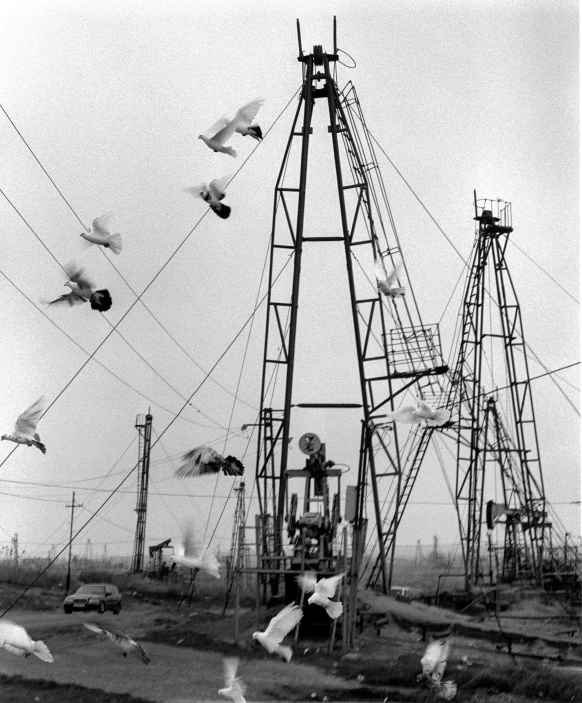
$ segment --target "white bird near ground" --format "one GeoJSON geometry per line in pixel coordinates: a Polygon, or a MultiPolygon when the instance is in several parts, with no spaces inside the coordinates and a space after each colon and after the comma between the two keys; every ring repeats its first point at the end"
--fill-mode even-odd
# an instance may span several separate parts
{"type": "Polygon", "coordinates": [[[314,593],[308,600],[308,604],[319,605],[324,608],[331,619],[336,619],[343,613],[343,606],[341,602],[331,600],[335,594],[338,586],[342,581],[344,574],[340,574],[318,580],[314,574],[308,572],[297,577],[297,582],[305,593],[314,593]]]}
{"type": "Polygon", "coordinates": [[[44,398],[42,397],[35,401],[32,405],[19,415],[16,421],[14,431],[9,434],[3,434],[0,439],[7,440],[20,444],[24,444],[28,446],[34,446],[40,450],[43,454],[46,454],[46,446],[42,443],[39,435],[36,431],[38,422],[44,410],[44,398]]]}
{"type": "Polygon", "coordinates": [[[450,650],[450,641],[442,638],[429,643],[421,660],[422,674],[418,675],[417,681],[427,680],[429,686],[437,692],[437,697],[447,700],[451,700],[456,695],[457,689],[457,684],[453,681],[442,681],[450,650]]]}
{"type": "Polygon", "coordinates": [[[228,205],[221,203],[226,194],[225,189],[232,177],[230,174],[217,179],[212,180],[209,184],[203,183],[199,185],[186,188],[185,191],[207,202],[213,212],[223,219],[228,219],[232,210],[228,205]]]}
{"type": "Polygon", "coordinates": [[[184,554],[180,555],[174,555],[169,558],[169,562],[185,568],[203,571],[217,579],[220,579],[219,567],[220,565],[216,557],[212,552],[208,551],[208,544],[205,548],[201,542],[197,541],[191,528],[185,531],[183,539],[184,549],[184,554]]]}
{"type": "Polygon", "coordinates": [[[83,622],[83,625],[92,632],[105,636],[116,645],[121,648],[124,657],[127,657],[129,653],[135,653],[146,664],[150,664],[150,659],[143,647],[126,634],[118,630],[110,630],[102,628],[94,624],[83,622]]]}
{"type": "Polygon", "coordinates": [[[436,682],[429,682],[430,687],[437,692],[437,699],[452,700],[455,696],[457,692],[457,683],[451,680],[436,682]]]}
{"type": "Polygon", "coordinates": [[[374,266],[374,270],[377,281],[378,289],[385,295],[392,298],[399,297],[403,297],[405,294],[405,288],[394,285],[397,281],[399,267],[395,267],[390,274],[387,273],[382,259],[376,259],[374,266]]]}
{"type": "Polygon", "coordinates": [[[228,658],[223,658],[223,665],[225,680],[225,687],[218,690],[218,694],[230,699],[235,703],[246,703],[244,695],[246,687],[241,678],[236,676],[240,660],[238,657],[232,657],[228,658]]]}
{"type": "Polygon", "coordinates": [[[290,603],[271,619],[267,628],[264,632],[254,632],[252,636],[256,640],[270,653],[276,653],[288,663],[292,657],[292,651],[291,647],[280,644],[284,638],[300,621],[303,616],[302,609],[297,605],[290,603]]]}
{"type": "Polygon", "coordinates": [[[407,424],[419,424],[426,423],[426,425],[436,427],[441,426],[449,422],[451,413],[446,409],[434,409],[421,399],[417,399],[417,407],[411,406],[403,406],[397,410],[386,415],[388,422],[401,422],[407,424]]]}
{"type": "Polygon", "coordinates": [[[113,213],[109,213],[98,217],[93,220],[91,229],[89,233],[82,233],[79,235],[89,243],[99,245],[110,249],[114,254],[119,255],[123,247],[120,233],[111,234],[107,228],[107,223],[113,213]]]}
{"type": "Polygon", "coordinates": [[[230,455],[225,458],[219,454],[212,448],[205,445],[201,445],[185,453],[182,457],[182,463],[175,472],[175,476],[185,478],[218,473],[221,469],[225,475],[236,476],[244,475],[244,466],[238,459],[230,455]]]}
{"type": "Polygon", "coordinates": [[[42,660],[51,663],[53,662],[53,657],[45,644],[41,640],[33,641],[25,629],[25,628],[7,619],[0,619],[0,647],[13,654],[29,656],[33,654],[42,660]]]}
{"type": "Polygon", "coordinates": [[[70,292],[61,296],[54,300],[48,302],[49,305],[60,304],[68,304],[70,307],[90,301],[91,308],[103,312],[109,310],[112,304],[112,300],[109,291],[105,289],[99,290],[95,290],[95,285],[85,274],[85,270],[78,267],[74,262],[70,262],[63,267],[69,279],[64,285],[70,288],[70,292]]]}
{"type": "Polygon", "coordinates": [[[256,132],[257,125],[251,124],[264,101],[263,99],[257,98],[239,109],[232,120],[224,117],[219,120],[210,128],[206,134],[199,135],[199,139],[202,139],[207,146],[216,152],[221,152],[236,158],[236,151],[231,147],[224,145],[237,131],[244,135],[249,134],[255,138],[259,138],[256,132]]]}

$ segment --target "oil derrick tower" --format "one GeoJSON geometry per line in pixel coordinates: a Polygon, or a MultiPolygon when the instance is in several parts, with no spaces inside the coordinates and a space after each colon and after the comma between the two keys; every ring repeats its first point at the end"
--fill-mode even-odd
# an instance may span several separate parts
{"type": "MultiPolygon", "coordinates": [[[[358,471],[347,488],[344,516],[351,524],[352,539],[349,572],[351,592],[362,577],[369,501],[375,546],[371,567],[373,581],[388,591],[396,529],[406,501],[404,476],[417,473],[432,431],[415,430],[402,439],[396,426],[382,427],[384,414],[395,408],[394,399],[412,387],[418,396],[433,398],[442,394],[439,376],[448,370],[442,362],[438,325],[423,325],[414,299],[372,145],[354,86],[339,90],[334,77],[338,57],[334,23],[334,53],[326,53],[320,45],[304,55],[298,22],[299,58],[304,76],[300,96],[275,188],[270,256],[268,302],[264,351],[256,479],[260,513],[257,517],[258,569],[269,582],[272,596],[279,592],[280,576],[302,566],[326,573],[342,570],[334,544],[340,513],[340,469],[334,466],[334,446],[327,447],[314,432],[303,432],[298,448],[307,456],[304,467],[292,468],[289,455],[291,431],[306,417],[331,419],[339,425],[349,413],[356,431],[356,444],[351,455],[358,471]],[[320,362],[313,350],[321,341],[325,319],[308,330],[300,325],[299,307],[307,320],[311,307],[336,293],[299,297],[306,267],[316,284],[340,292],[337,303],[346,309],[352,355],[349,368],[357,371],[351,402],[338,402],[343,370],[335,368],[338,377],[330,383],[324,373],[318,380],[318,393],[325,397],[295,401],[297,390],[296,360],[320,362]],[[313,273],[316,257],[324,261],[313,273]]],[[[340,364],[333,354],[334,332],[330,336],[326,373],[340,364]]]]}
{"type": "Polygon", "coordinates": [[[519,304],[505,257],[509,236],[513,230],[511,204],[500,200],[478,200],[475,195],[476,238],[464,293],[459,349],[451,381],[451,403],[456,412],[455,427],[457,448],[456,501],[467,591],[484,581],[481,526],[486,523],[489,530],[504,528],[498,578],[504,580],[527,578],[542,586],[542,564],[543,552],[550,524],[546,520],[546,504],[525,341],[519,304]],[[495,387],[506,389],[503,404],[495,387]],[[486,392],[485,387],[493,387],[493,391],[486,392]]]}
{"type": "Polygon", "coordinates": [[[137,500],[135,511],[137,515],[137,520],[131,569],[134,574],[143,571],[146,522],[149,477],[152,418],[150,413],[146,415],[137,415],[135,427],[138,431],[139,438],[138,455],[137,500]]]}

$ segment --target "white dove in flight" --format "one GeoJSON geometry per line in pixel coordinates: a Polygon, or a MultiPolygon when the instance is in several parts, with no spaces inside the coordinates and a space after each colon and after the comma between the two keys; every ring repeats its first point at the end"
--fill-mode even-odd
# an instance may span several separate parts
{"type": "Polygon", "coordinates": [[[236,151],[231,147],[224,145],[233,135],[237,131],[243,134],[251,134],[252,122],[264,100],[257,98],[239,109],[232,120],[223,117],[210,128],[207,133],[199,135],[199,139],[202,139],[207,146],[216,152],[221,152],[236,158],[236,151]]]}
{"type": "Polygon", "coordinates": [[[193,530],[189,528],[185,533],[183,538],[184,548],[184,554],[171,556],[169,562],[185,568],[193,569],[197,569],[205,572],[217,579],[220,579],[219,567],[220,565],[215,555],[211,552],[195,539],[193,530]]]}
{"type": "Polygon", "coordinates": [[[297,581],[300,587],[307,593],[315,592],[308,600],[308,604],[319,605],[324,608],[331,619],[336,619],[343,613],[343,606],[341,602],[331,600],[335,594],[337,588],[343,579],[344,573],[327,578],[323,578],[318,581],[315,575],[308,572],[297,577],[297,581]]]}
{"type": "Polygon", "coordinates": [[[405,288],[394,285],[397,281],[398,273],[398,267],[395,267],[389,275],[387,273],[382,259],[376,259],[374,266],[374,270],[377,280],[378,289],[385,295],[392,298],[399,297],[403,297],[405,294],[405,288]]]}
{"type": "Polygon", "coordinates": [[[36,431],[38,422],[44,410],[43,396],[41,397],[28,408],[18,416],[15,425],[14,432],[10,434],[3,434],[0,439],[7,440],[20,444],[24,444],[38,448],[44,454],[46,454],[46,446],[41,442],[39,434],[36,431]]]}
{"type": "Polygon", "coordinates": [[[417,399],[417,407],[411,406],[403,406],[397,410],[386,415],[388,422],[401,422],[407,424],[421,424],[424,422],[428,426],[436,427],[444,425],[449,422],[451,413],[446,409],[435,409],[430,406],[421,399],[417,399]]]}
{"type": "Polygon", "coordinates": [[[215,213],[222,219],[228,219],[232,210],[228,205],[221,203],[226,194],[224,190],[231,179],[231,174],[217,179],[212,180],[208,186],[206,183],[184,189],[189,193],[204,200],[215,213]]]}
{"type": "Polygon", "coordinates": [[[243,475],[244,467],[242,463],[236,458],[230,455],[225,458],[219,454],[212,448],[205,445],[201,445],[185,453],[182,458],[182,463],[179,468],[175,471],[175,475],[179,477],[193,477],[208,474],[214,474],[222,470],[225,475],[236,476],[243,475]]]}
{"type": "Polygon", "coordinates": [[[236,676],[240,660],[238,657],[230,657],[228,658],[223,658],[223,664],[225,680],[225,687],[218,690],[218,694],[230,699],[235,703],[246,703],[244,696],[246,688],[240,677],[236,676]]]}
{"type": "Polygon", "coordinates": [[[457,690],[457,684],[453,681],[442,681],[450,650],[450,643],[447,639],[433,640],[427,647],[423,656],[420,662],[423,670],[422,674],[418,675],[417,681],[427,680],[430,687],[437,691],[437,697],[447,700],[451,700],[456,694],[457,690]]]}
{"type": "Polygon", "coordinates": [[[300,621],[303,616],[302,609],[297,605],[290,603],[271,619],[267,628],[264,632],[254,632],[252,636],[256,640],[270,653],[276,653],[288,663],[292,657],[292,649],[288,646],[284,646],[280,644],[284,638],[300,621]]]}
{"type": "Polygon", "coordinates": [[[13,654],[29,656],[33,654],[42,660],[51,663],[53,662],[53,657],[45,644],[41,640],[33,641],[25,629],[25,628],[7,619],[0,619],[0,647],[13,654]]]}
{"type": "MultiPolygon", "coordinates": [[[[241,108],[237,114],[240,117],[238,125],[234,131],[245,136],[250,136],[259,141],[263,139],[262,130],[258,124],[251,124],[259,109],[264,103],[264,99],[257,98],[241,108]]],[[[214,124],[210,131],[215,131],[227,127],[231,121],[226,115],[214,124]]]]}
{"type": "Polygon", "coordinates": [[[70,307],[90,301],[91,308],[103,312],[109,310],[112,304],[112,300],[109,291],[105,289],[100,290],[96,290],[93,282],[86,276],[83,268],[79,268],[74,262],[70,262],[63,267],[65,270],[69,279],[64,285],[70,288],[70,292],[61,296],[54,300],[48,302],[49,305],[60,304],[68,304],[70,307]]]}
{"type": "Polygon", "coordinates": [[[99,245],[110,249],[114,254],[119,255],[122,250],[122,241],[120,233],[111,234],[107,228],[107,223],[111,216],[111,213],[105,215],[95,218],[92,223],[91,231],[88,233],[83,232],[79,235],[89,243],[99,245]]]}
{"type": "Polygon", "coordinates": [[[121,648],[124,657],[126,657],[132,652],[138,655],[145,664],[150,664],[150,659],[144,648],[127,635],[119,630],[109,630],[90,623],[83,622],[82,624],[88,629],[98,634],[105,636],[119,647],[121,648]]]}

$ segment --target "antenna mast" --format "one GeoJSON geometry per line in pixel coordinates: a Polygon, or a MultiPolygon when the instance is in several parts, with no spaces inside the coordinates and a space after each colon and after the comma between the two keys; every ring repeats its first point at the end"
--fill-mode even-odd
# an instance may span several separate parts
{"type": "Polygon", "coordinates": [[[150,413],[146,415],[137,415],[135,427],[138,431],[139,437],[138,457],[139,455],[137,489],[137,502],[135,510],[137,514],[137,520],[131,569],[134,574],[143,571],[148,492],[152,421],[152,417],[150,413]]]}

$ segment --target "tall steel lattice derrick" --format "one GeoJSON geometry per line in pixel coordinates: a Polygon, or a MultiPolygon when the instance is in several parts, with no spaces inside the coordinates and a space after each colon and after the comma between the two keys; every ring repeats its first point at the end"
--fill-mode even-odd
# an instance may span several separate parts
{"type": "Polygon", "coordinates": [[[528,365],[527,352],[518,299],[508,269],[505,253],[512,227],[511,204],[498,200],[477,200],[475,195],[476,238],[464,295],[459,351],[451,382],[451,402],[456,410],[457,457],[456,500],[467,590],[483,582],[482,553],[482,526],[486,521],[490,530],[501,516],[505,516],[503,557],[499,577],[507,579],[530,578],[541,586],[543,549],[550,524],[546,522],[546,503],[528,365]],[[507,388],[507,399],[502,409],[495,386],[507,388]],[[490,392],[485,392],[487,375],[498,378],[490,392]],[[486,494],[490,497],[485,521],[484,508],[486,494]],[[503,348],[495,359],[494,344],[503,348]]]}
{"type": "MultiPolygon", "coordinates": [[[[374,263],[388,261],[391,267],[403,264],[395,232],[387,232],[393,224],[371,143],[353,85],[340,92],[331,73],[338,53],[327,54],[317,45],[311,54],[303,55],[299,36],[303,81],[300,97],[275,188],[269,272],[269,284],[259,430],[259,450],[256,473],[261,524],[262,555],[282,555],[291,418],[293,395],[302,259],[305,245],[316,243],[343,248],[355,349],[354,367],[358,370],[360,398],[361,416],[361,426],[354,529],[361,536],[367,521],[367,497],[371,494],[376,542],[374,581],[380,581],[385,592],[389,589],[391,557],[402,495],[403,466],[400,444],[408,448],[407,460],[417,472],[428,441],[425,431],[414,431],[402,444],[396,427],[380,429],[382,414],[394,408],[394,398],[414,385],[418,393],[441,394],[439,383],[433,391],[434,375],[444,373],[437,326],[423,327],[405,270],[398,278],[407,283],[407,296],[398,299],[381,296],[374,279],[374,263]],[[307,211],[309,154],[315,137],[313,117],[317,106],[326,104],[329,123],[316,136],[330,134],[334,173],[327,179],[336,181],[337,205],[326,200],[327,229],[335,232],[323,236],[312,231],[307,211]],[[383,234],[387,244],[382,248],[378,234],[383,234]],[[385,478],[391,482],[384,492],[382,483],[385,478]],[[386,494],[391,495],[386,509],[386,494]],[[292,273],[285,268],[292,263],[292,273]]],[[[329,412],[343,404],[310,402],[309,406],[329,412]]],[[[354,539],[362,553],[363,539],[354,539]]],[[[321,275],[334,276],[334,271],[321,271],[321,275]]]]}
{"type": "Polygon", "coordinates": [[[139,438],[138,455],[137,500],[135,511],[137,515],[137,519],[132,560],[132,572],[137,573],[143,571],[148,493],[152,418],[150,413],[146,415],[137,415],[135,427],[138,431],[139,438]]]}

